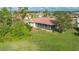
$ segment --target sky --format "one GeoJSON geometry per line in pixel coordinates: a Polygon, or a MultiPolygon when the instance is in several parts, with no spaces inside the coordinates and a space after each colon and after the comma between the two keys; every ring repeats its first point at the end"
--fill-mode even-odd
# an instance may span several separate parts
{"type": "Polygon", "coordinates": [[[79,11],[79,7],[30,7],[29,10],[34,11],[44,11],[45,9],[49,11],[79,11]]]}
{"type": "MultiPolygon", "coordinates": [[[[28,7],[28,10],[31,11],[46,11],[44,10],[53,11],[79,11],[79,7],[28,7]]],[[[16,7],[12,7],[12,11],[17,11],[19,9],[16,7]]]]}

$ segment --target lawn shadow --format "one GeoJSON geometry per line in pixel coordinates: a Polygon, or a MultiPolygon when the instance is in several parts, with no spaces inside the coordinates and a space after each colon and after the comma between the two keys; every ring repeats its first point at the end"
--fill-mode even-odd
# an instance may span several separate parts
{"type": "Polygon", "coordinates": [[[79,36],[79,33],[75,33],[77,32],[73,33],[74,35],[79,36]]]}

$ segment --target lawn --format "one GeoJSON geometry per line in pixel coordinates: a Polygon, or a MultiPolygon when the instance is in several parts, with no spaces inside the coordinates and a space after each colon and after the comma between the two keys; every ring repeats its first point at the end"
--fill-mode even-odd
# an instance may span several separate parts
{"type": "Polygon", "coordinates": [[[24,50],[33,51],[72,51],[70,50],[78,51],[79,49],[79,36],[74,35],[71,31],[68,31],[64,33],[52,32],[48,32],[40,30],[37,32],[32,32],[31,35],[32,33],[31,37],[29,37],[26,39],[25,40],[23,39],[17,41],[13,41],[1,42],[0,45],[0,50],[16,51],[21,51],[19,50],[26,51],[24,50]]]}

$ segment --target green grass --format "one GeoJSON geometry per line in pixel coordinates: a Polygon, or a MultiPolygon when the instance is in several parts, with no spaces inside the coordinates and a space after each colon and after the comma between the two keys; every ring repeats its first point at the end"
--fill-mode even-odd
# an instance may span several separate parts
{"type": "Polygon", "coordinates": [[[40,31],[36,33],[33,33],[32,38],[31,36],[30,42],[31,42],[39,46],[41,48],[38,50],[56,50],[57,51],[66,50],[70,51],[68,50],[79,50],[79,37],[74,35],[74,34],[68,31],[64,33],[60,33],[62,34],[56,32],[50,33],[44,31],[40,31]]]}
{"type": "Polygon", "coordinates": [[[39,30],[38,32],[32,32],[31,35],[32,33],[31,37],[27,38],[28,39],[22,40],[22,39],[17,41],[13,41],[1,42],[0,45],[0,50],[10,50],[8,51],[15,50],[13,51],[17,50],[16,51],[22,50],[23,52],[25,50],[32,51],[30,50],[34,51],[38,50],[39,51],[79,51],[79,36],[75,36],[71,31],[68,31],[64,33],[51,32],[53,33],[39,30]]]}

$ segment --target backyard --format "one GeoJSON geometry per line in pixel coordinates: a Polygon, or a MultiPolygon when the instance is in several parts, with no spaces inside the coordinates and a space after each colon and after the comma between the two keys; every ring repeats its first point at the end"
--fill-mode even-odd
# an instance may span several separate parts
{"type": "Polygon", "coordinates": [[[26,39],[16,40],[12,41],[2,42],[0,44],[0,50],[4,50],[7,51],[5,50],[12,51],[21,51],[19,50],[26,51],[69,51],[74,50],[75,51],[79,50],[79,36],[75,36],[71,30],[70,32],[70,30],[65,32],[65,33],[52,32],[48,32],[40,30],[37,32],[31,32],[32,35],[26,39]]]}

